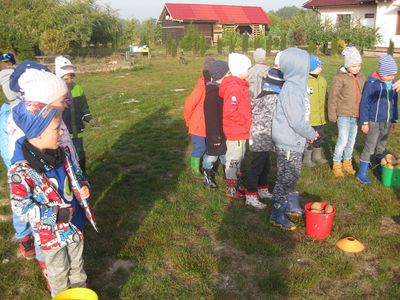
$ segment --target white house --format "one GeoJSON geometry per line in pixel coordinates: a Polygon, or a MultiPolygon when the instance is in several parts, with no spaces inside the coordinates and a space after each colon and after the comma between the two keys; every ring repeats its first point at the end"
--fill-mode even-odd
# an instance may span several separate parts
{"type": "Polygon", "coordinates": [[[360,20],[363,25],[378,28],[378,31],[382,38],[377,44],[377,48],[388,48],[390,39],[394,42],[396,48],[400,48],[400,0],[310,0],[303,4],[303,8],[312,9],[320,13],[322,19],[329,19],[335,24],[342,21],[347,22],[351,20],[360,20]]]}

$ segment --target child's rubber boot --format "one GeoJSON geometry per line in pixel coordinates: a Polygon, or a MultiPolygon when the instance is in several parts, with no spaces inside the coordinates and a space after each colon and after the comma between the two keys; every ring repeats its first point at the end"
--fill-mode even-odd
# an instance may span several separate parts
{"type": "Polygon", "coordinates": [[[241,192],[237,189],[237,180],[235,179],[227,179],[227,186],[226,195],[230,198],[240,200],[244,200],[245,198],[245,194],[241,192]]]}
{"type": "Polygon", "coordinates": [[[203,174],[201,174],[200,169],[200,158],[198,157],[193,157],[192,155],[191,160],[191,170],[194,177],[198,179],[202,179],[203,178],[203,174]]]}
{"type": "Polygon", "coordinates": [[[384,156],[382,155],[384,154],[376,154],[375,157],[375,171],[380,177],[382,172],[382,167],[381,162],[384,156]]]}
{"type": "Polygon", "coordinates": [[[51,293],[51,287],[48,280],[48,273],[46,265],[44,261],[38,261],[38,263],[44,276],[46,281],[47,288],[51,293]]]}
{"type": "Polygon", "coordinates": [[[365,184],[371,184],[371,182],[369,178],[368,177],[369,162],[368,161],[364,161],[360,160],[359,170],[356,177],[357,177],[358,180],[365,184]]]}
{"type": "Polygon", "coordinates": [[[35,252],[34,239],[31,233],[28,235],[19,240],[19,244],[18,246],[20,250],[20,251],[25,258],[29,260],[34,258],[35,256],[35,252]]]}
{"type": "Polygon", "coordinates": [[[260,209],[264,209],[268,206],[267,205],[259,201],[259,197],[258,192],[252,192],[246,191],[245,198],[246,196],[246,200],[245,203],[254,207],[255,208],[260,209]]]}
{"type": "Polygon", "coordinates": [[[272,193],[270,193],[268,188],[270,187],[267,185],[263,186],[258,186],[258,194],[260,198],[264,200],[265,199],[272,199],[273,196],[272,193]]]}
{"type": "Polygon", "coordinates": [[[342,163],[340,162],[333,162],[332,172],[333,172],[336,178],[342,177],[344,176],[342,163]]]}
{"type": "Polygon", "coordinates": [[[208,189],[213,191],[217,189],[217,185],[215,179],[215,173],[213,169],[203,169],[204,178],[203,183],[204,186],[208,189]]]}
{"type": "Polygon", "coordinates": [[[286,215],[287,203],[287,201],[281,202],[279,202],[273,201],[273,208],[270,220],[271,224],[285,230],[292,231],[296,230],[296,225],[289,220],[286,215]]]}
{"type": "Polygon", "coordinates": [[[300,196],[299,192],[296,191],[291,193],[287,196],[287,202],[288,202],[286,210],[286,214],[290,216],[299,217],[305,216],[304,215],[304,211],[301,207],[300,202],[300,196]]]}
{"type": "Polygon", "coordinates": [[[316,165],[312,160],[312,150],[310,150],[306,149],[303,155],[303,165],[307,167],[315,167],[316,165]]]}
{"type": "Polygon", "coordinates": [[[344,171],[351,175],[355,175],[356,173],[356,172],[353,167],[352,165],[352,161],[351,159],[349,160],[343,160],[343,167],[344,171]]]}
{"type": "Polygon", "coordinates": [[[312,151],[312,161],[318,164],[324,164],[328,163],[328,160],[326,160],[323,152],[323,148],[321,147],[317,148],[313,148],[312,151]]]}

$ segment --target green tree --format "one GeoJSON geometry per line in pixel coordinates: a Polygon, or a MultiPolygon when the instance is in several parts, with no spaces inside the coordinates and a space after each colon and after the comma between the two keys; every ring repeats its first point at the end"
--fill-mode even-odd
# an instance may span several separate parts
{"type": "Polygon", "coordinates": [[[202,35],[200,36],[199,49],[200,55],[203,56],[205,55],[207,49],[206,40],[204,35],[202,35]]]}
{"type": "Polygon", "coordinates": [[[242,53],[246,54],[248,52],[249,40],[249,35],[245,33],[245,34],[242,35],[242,53]]]}
{"type": "Polygon", "coordinates": [[[122,42],[126,47],[134,43],[138,43],[139,41],[140,24],[139,20],[135,19],[132,19],[126,23],[123,28],[122,42]]]}
{"type": "Polygon", "coordinates": [[[272,48],[272,36],[270,35],[268,35],[266,39],[266,52],[269,53],[271,52],[272,48]]]}
{"type": "Polygon", "coordinates": [[[223,52],[223,41],[221,37],[218,37],[217,42],[217,48],[218,54],[222,54],[223,52]]]}
{"type": "Polygon", "coordinates": [[[387,54],[389,54],[393,56],[394,50],[394,43],[390,38],[389,45],[389,46],[387,50],[387,54]]]}
{"type": "Polygon", "coordinates": [[[332,56],[336,56],[338,54],[339,50],[339,46],[338,39],[335,37],[334,37],[331,42],[331,49],[330,53],[332,56]]]}
{"type": "Polygon", "coordinates": [[[62,31],[56,30],[51,30],[51,29],[43,32],[40,38],[39,45],[40,49],[44,52],[45,55],[50,55],[61,54],[65,53],[68,49],[69,46],[67,41],[62,31]]]}
{"type": "Polygon", "coordinates": [[[280,50],[282,51],[286,49],[287,47],[287,40],[286,35],[283,31],[280,37],[280,50]]]}
{"type": "Polygon", "coordinates": [[[239,33],[237,31],[230,29],[226,29],[223,35],[223,39],[225,47],[226,46],[228,46],[229,52],[230,53],[235,52],[236,47],[238,44],[241,38],[239,33]]]}
{"type": "Polygon", "coordinates": [[[189,24],[185,29],[185,34],[183,38],[181,39],[180,44],[180,48],[181,48],[186,51],[190,51],[191,50],[197,54],[199,49],[199,44],[200,34],[196,27],[192,24],[189,24]]]}
{"type": "Polygon", "coordinates": [[[316,54],[317,50],[317,46],[315,42],[312,39],[310,42],[309,40],[308,48],[308,52],[311,54],[316,54]]]}

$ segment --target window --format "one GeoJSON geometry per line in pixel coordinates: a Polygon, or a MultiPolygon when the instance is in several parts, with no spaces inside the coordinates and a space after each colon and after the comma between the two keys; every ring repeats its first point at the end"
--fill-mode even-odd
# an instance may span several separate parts
{"type": "Polygon", "coordinates": [[[398,11],[397,14],[397,22],[396,31],[396,35],[400,35],[400,11],[398,11]]]}
{"type": "Polygon", "coordinates": [[[375,14],[373,13],[366,13],[364,16],[365,19],[368,19],[375,18],[375,14]]]}
{"type": "Polygon", "coordinates": [[[350,26],[351,18],[351,14],[338,14],[337,17],[337,24],[340,26],[350,26]]]}

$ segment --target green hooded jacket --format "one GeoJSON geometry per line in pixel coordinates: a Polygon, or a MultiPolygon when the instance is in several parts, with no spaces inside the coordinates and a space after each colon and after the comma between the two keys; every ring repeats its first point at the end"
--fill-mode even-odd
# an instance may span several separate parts
{"type": "Polygon", "coordinates": [[[310,120],[309,122],[311,126],[319,126],[323,125],[327,123],[327,105],[326,107],[327,99],[327,83],[324,77],[320,75],[316,78],[310,75],[308,79],[308,84],[310,104],[310,120]]]}

